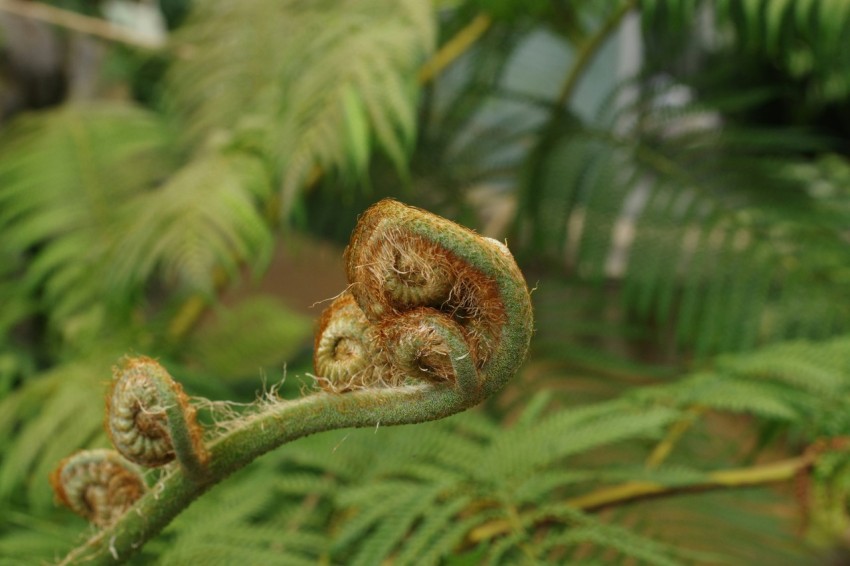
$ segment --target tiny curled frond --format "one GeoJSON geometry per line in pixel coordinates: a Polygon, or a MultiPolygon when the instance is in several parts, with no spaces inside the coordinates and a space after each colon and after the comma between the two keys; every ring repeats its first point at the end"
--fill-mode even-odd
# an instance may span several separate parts
{"type": "Polygon", "coordinates": [[[100,449],[80,451],[61,461],[49,478],[59,501],[81,516],[100,527],[108,526],[125,513],[146,491],[146,487],[139,473],[115,451],[100,449]]]}
{"type": "Polygon", "coordinates": [[[202,440],[202,432],[196,421],[196,414],[182,388],[159,363],[150,358],[139,356],[122,360],[121,365],[113,369],[114,377],[107,397],[106,428],[115,448],[128,460],[146,467],[158,467],[177,459],[191,473],[198,474],[202,472],[207,456],[202,440]]]}
{"type": "Polygon", "coordinates": [[[435,215],[386,199],[363,213],[345,253],[350,286],[321,316],[315,341],[314,365],[318,383],[323,389],[296,400],[263,400],[224,427],[205,444],[192,407],[182,389],[159,363],[147,357],[126,358],[117,369],[107,400],[107,429],[117,449],[127,458],[146,467],[164,465],[176,459],[180,463],[161,476],[156,486],[136,501],[131,512],[99,522],[104,528],[68,555],[62,563],[109,563],[127,559],[203,492],[259,456],[283,444],[317,432],[350,427],[368,427],[418,423],[439,419],[470,408],[501,388],[514,375],[526,354],[532,332],[532,310],[526,283],[506,246],[435,215]]]}
{"type": "Polygon", "coordinates": [[[314,366],[317,382],[323,389],[333,392],[343,392],[376,385],[381,379],[384,372],[380,371],[374,337],[368,321],[350,293],[345,291],[325,310],[320,318],[314,344],[314,366]]]}

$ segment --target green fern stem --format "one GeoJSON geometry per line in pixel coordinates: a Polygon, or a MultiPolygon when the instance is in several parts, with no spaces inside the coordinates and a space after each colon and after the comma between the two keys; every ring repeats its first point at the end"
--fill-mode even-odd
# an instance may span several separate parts
{"type": "Polygon", "coordinates": [[[579,82],[583,73],[612,32],[616,30],[623,19],[629,12],[637,7],[637,0],[627,0],[608,17],[598,31],[584,42],[579,49],[576,58],[565,79],[557,99],[556,107],[560,108],[569,101],[579,82]]]}
{"type": "MultiPolygon", "coordinates": [[[[248,418],[236,428],[210,444],[208,473],[204,481],[197,481],[181,468],[176,468],[136,504],[132,510],[69,554],[60,564],[111,564],[125,560],[137,552],[145,542],[157,534],[196,498],[212,486],[263,454],[283,444],[318,432],[351,427],[359,428],[416,423],[439,419],[463,410],[480,400],[477,395],[470,399],[460,389],[448,384],[440,386],[425,384],[395,388],[359,390],[344,394],[320,393],[292,401],[281,401],[248,418]]],[[[456,366],[459,375],[473,372],[469,358],[458,352],[456,366]]]]}
{"type": "Polygon", "coordinates": [[[488,14],[480,13],[466,26],[442,46],[438,52],[421,67],[418,76],[418,82],[423,85],[433,81],[443,70],[449,66],[467,51],[477,40],[481,38],[492,25],[492,19],[488,14]]]}
{"type": "MultiPolygon", "coordinates": [[[[363,329],[375,372],[382,372],[380,379],[354,388],[318,392],[296,400],[261,403],[256,412],[230,423],[228,431],[203,448],[202,474],[189,462],[172,468],[148,494],[106,528],[66,556],[62,564],[86,563],[105,564],[126,560],[207,489],[270,450],[310,434],[336,429],[419,423],[444,418],[473,406],[502,388],[522,364],[529,345],[533,325],[530,298],[522,275],[505,246],[432,214],[386,199],[362,215],[346,253],[351,296],[335,302],[323,317],[319,332],[339,332],[339,340],[347,340],[350,329],[363,329]],[[352,308],[361,319],[356,325],[335,324],[335,316],[352,314],[352,308]]],[[[148,377],[155,382],[154,392],[174,394],[164,408],[184,411],[182,391],[152,359],[126,360],[111,394],[110,408],[116,408],[115,392],[126,377],[148,377]]],[[[344,358],[359,350],[345,343],[323,348],[344,358]]],[[[351,383],[353,375],[345,375],[344,364],[337,365],[343,374],[318,377],[351,383]]],[[[199,437],[190,431],[183,439],[190,443],[199,437]]],[[[351,364],[351,372],[361,372],[361,364],[351,364]]],[[[183,412],[186,425],[195,415],[183,412]]]]}
{"type": "Polygon", "coordinates": [[[682,486],[668,486],[652,482],[628,482],[618,485],[599,489],[566,501],[570,505],[583,510],[594,510],[610,506],[622,504],[647,498],[708,491],[726,488],[743,488],[789,481],[814,463],[815,458],[808,455],[798,457],[769,464],[737,469],[723,470],[708,473],[705,480],[682,486]]]}
{"type": "MultiPolygon", "coordinates": [[[[630,481],[615,485],[597,489],[567,500],[553,508],[561,509],[565,507],[587,512],[623,505],[648,499],[667,497],[691,493],[699,493],[724,489],[737,489],[761,486],[791,481],[815,465],[820,453],[808,453],[801,456],[773,463],[744,468],[715,471],[705,474],[704,479],[687,484],[669,485],[647,481],[630,481]]],[[[476,528],[470,540],[477,543],[501,537],[513,531],[515,526],[502,518],[476,528]]],[[[545,522],[552,518],[544,515],[535,518],[536,522],[545,522]]],[[[535,509],[531,514],[539,514],[535,509]]]]}

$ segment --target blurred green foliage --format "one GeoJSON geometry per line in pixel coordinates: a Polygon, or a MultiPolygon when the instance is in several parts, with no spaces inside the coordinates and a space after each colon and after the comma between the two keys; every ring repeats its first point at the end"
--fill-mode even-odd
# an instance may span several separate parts
{"type": "MultiPolygon", "coordinates": [[[[270,564],[684,564],[819,564],[849,555],[850,490],[850,252],[850,3],[804,0],[451,1],[218,0],[161,2],[168,47],[155,53],[103,42],[95,94],[70,96],[47,109],[25,96],[38,76],[3,68],[0,99],[20,101],[5,108],[0,133],[0,560],[25,565],[56,558],[80,540],[84,524],[54,506],[45,476],[72,449],[104,445],[102,396],[111,366],[127,352],[159,356],[192,394],[248,402],[289,363],[281,394],[293,396],[307,383],[312,324],[281,298],[253,292],[225,304],[221,299],[242,280],[263,278],[277,250],[296,231],[343,245],[361,210],[383,196],[395,196],[509,242],[534,290],[537,331],[526,367],[500,398],[471,413],[417,427],[327,433],[293,443],[263,458],[198,501],[138,558],[139,563],[270,564]],[[712,485],[717,470],[745,470],[806,457],[793,474],[741,485],[712,485]],[[582,497],[639,482],[656,484],[664,497],[623,499],[604,506],[581,505],[582,497]],[[445,63],[433,78],[418,74],[428,61],[445,63]]],[[[84,63],[72,56],[60,71],[70,85],[84,63]]],[[[81,40],[77,32],[43,27],[59,43],[81,40]]],[[[0,50],[20,52],[17,34],[0,35],[0,50]]],[[[53,2],[99,18],[101,6],[53,2]]],[[[201,408],[207,425],[221,418],[214,406],[201,408]]],[[[0,10],[5,26],[23,25],[0,10]]]]}

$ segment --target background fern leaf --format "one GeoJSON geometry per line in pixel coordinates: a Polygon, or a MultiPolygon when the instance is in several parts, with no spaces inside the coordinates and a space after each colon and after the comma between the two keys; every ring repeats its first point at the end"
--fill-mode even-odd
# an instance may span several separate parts
{"type": "Polygon", "coordinates": [[[172,164],[166,153],[170,146],[169,131],[153,113],[132,106],[112,104],[93,106],[68,106],[48,112],[21,117],[4,134],[0,146],[0,226],[5,235],[0,244],[4,254],[20,255],[39,249],[38,260],[29,266],[23,276],[28,296],[38,300],[40,310],[50,313],[53,325],[67,339],[78,342],[88,338],[103,322],[99,304],[112,297],[114,302],[120,302],[114,289],[104,286],[107,269],[105,258],[120,229],[116,212],[121,203],[151,186],[172,164]]]}
{"type": "Polygon", "coordinates": [[[192,161],[175,174],[166,185],[145,193],[127,203],[121,215],[123,231],[114,248],[115,257],[110,282],[121,288],[132,288],[160,273],[166,280],[185,290],[211,295],[216,287],[216,278],[221,272],[235,278],[241,265],[250,261],[256,270],[267,263],[272,243],[271,233],[258,208],[258,201],[269,196],[270,188],[265,170],[258,160],[245,155],[212,153],[192,161]]]}
{"type": "Polygon", "coordinates": [[[319,170],[335,171],[352,180],[362,180],[372,137],[402,172],[415,134],[416,70],[433,47],[435,30],[428,2],[375,0],[350,4],[320,1],[306,9],[300,2],[253,1],[197,7],[190,23],[181,34],[184,48],[204,52],[204,57],[185,58],[173,70],[172,91],[175,103],[188,118],[191,136],[199,140],[223,130],[236,139],[260,149],[280,171],[282,212],[287,215],[302,189],[312,182],[319,170]],[[245,53],[277,53],[275,65],[254,65],[245,53]],[[228,46],[235,42],[249,46],[247,50],[232,50],[228,46]],[[256,25],[275,31],[258,33],[256,25]],[[247,104],[245,84],[252,85],[247,104]],[[262,22],[256,22],[256,13],[263,13],[262,22]]]}

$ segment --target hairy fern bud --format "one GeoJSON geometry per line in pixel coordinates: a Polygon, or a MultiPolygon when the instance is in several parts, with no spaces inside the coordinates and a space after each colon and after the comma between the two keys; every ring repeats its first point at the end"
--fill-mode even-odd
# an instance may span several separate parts
{"type": "Polygon", "coordinates": [[[323,314],[316,341],[315,369],[322,387],[338,392],[377,386],[392,386],[419,381],[455,383],[460,380],[496,389],[514,372],[524,357],[530,339],[532,317],[528,293],[519,269],[505,246],[431,213],[390,200],[383,200],[367,210],[358,222],[345,253],[346,269],[351,288],[323,314]],[[357,364],[350,364],[353,350],[341,349],[346,364],[329,362],[330,345],[357,344],[357,364]],[[477,377],[457,376],[452,356],[469,357],[477,377]],[[352,342],[338,340],[334,332],[343,325],[346,320],[346,331],[358,337],[352,342]],[[461,352],[453,351],[448,342],[455,343],[461,352]]]}
{"type": "Polygon", "coordinates": [[[146,491],[146,487],[140,475],[116,451],[100,449],[81,451],[61,461],[59,465],[50,477],[51,484],[59,500],[76,513],[98,526],[104,527],[109,525],[126,512],[146,491]]]}
{"type": "Polygon", "coordinates": [[[158,362],[149,357],[126,357],[114,371],[114,378],[107,399],[107,413],[106,428],[116,449],[128,460],[146,467],[162,466],[177,458],[184,467],[195,472],[201,472],[206,459],[206,452],[202,440],[202,432],[196,421],[195,411],[181,387],[158,362]]]}
{"type": "Polygon", "coordinates": [[[375,385],[381,378],[380,366],[376,358],[375,336],[368,321],[350,293],[344,292],[325,310],[320,318],[314,344],[314,365],[317,381],[323,389],[333,392],[343,392],[375,385]]]}

